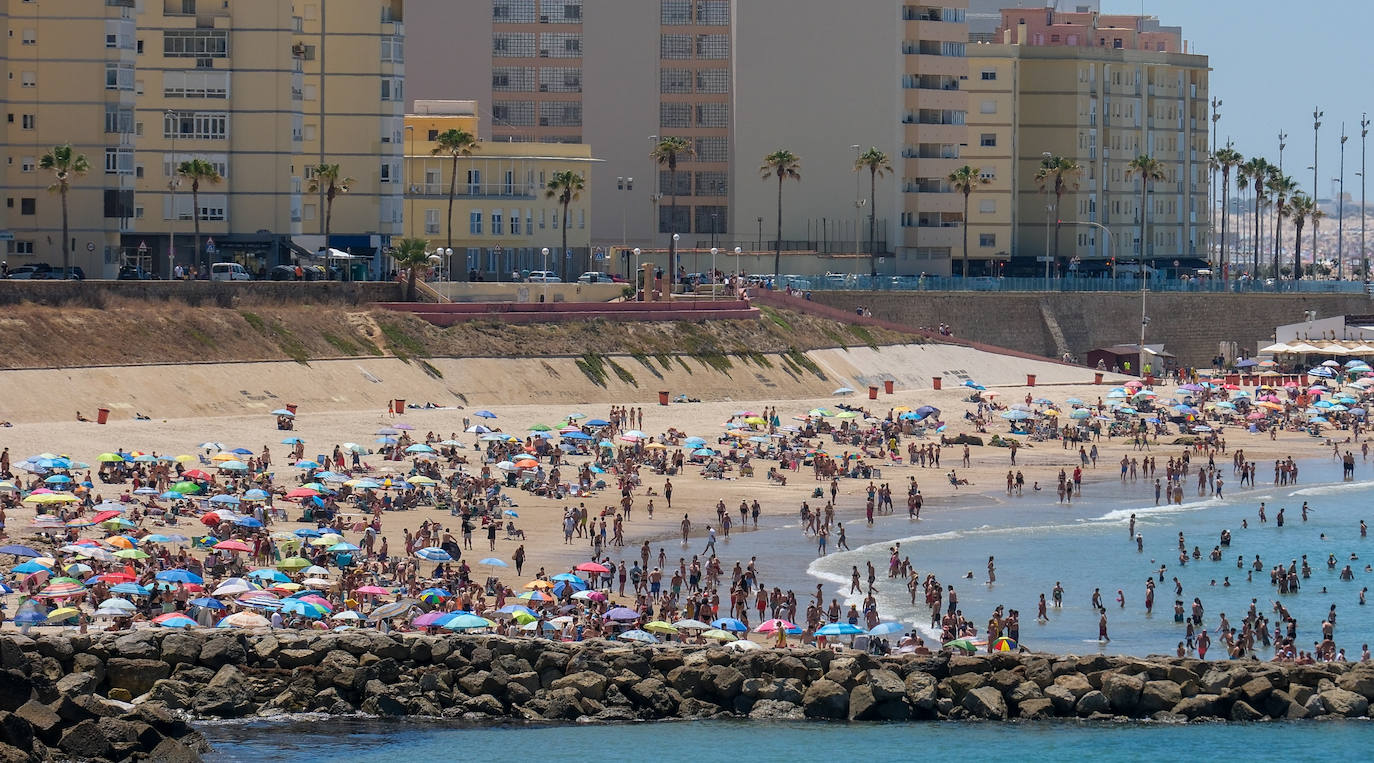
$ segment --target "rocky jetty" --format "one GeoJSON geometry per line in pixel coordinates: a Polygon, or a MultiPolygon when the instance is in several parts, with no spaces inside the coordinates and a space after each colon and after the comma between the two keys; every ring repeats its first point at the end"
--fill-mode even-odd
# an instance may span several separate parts
{"type": "Polygon", "coordinates": [[[488,636],[385,635],[365,630],[322,632],[146,631],[132,633],[29,637],[15,634],[0,637],[0,760],[125,759],[194,760],[208,747],[191,725],[198,718],[268,717],[301,712],[433,717],[476,722],[502,720],[594,722],[732,717],[863,721],[1052,718],[1257,721],[1366,716],[1374,693],[1374,666],[1361,664],[1282,665],[1255,661],[1208,662],[1188,659],[1016,654],[875,657],[860,653],[813,650],[738,652],[716,647],[632,646],[600,640],[575,644],[488,636]]]}

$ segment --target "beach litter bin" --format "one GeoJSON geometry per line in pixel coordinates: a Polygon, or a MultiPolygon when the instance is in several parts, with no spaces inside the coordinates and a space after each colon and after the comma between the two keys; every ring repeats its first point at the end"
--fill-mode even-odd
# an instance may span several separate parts
{"type": "Polygon", "coordinates": [[[107,423],[110,411],[108,408],[99,408],[97,414],[97,423],[103,425],[107,423]]]}
{"type": "Polygon", "coordinates": [[[669,405],[669,401],[670,391],[658,391],[658,399],[659,405],[665,406],[669,405]]]}
{"type": "Polygon", "coordinates": [[[1103,383],[1104,374],[1100,372],[1094,372],[1094,384],[1099,385],[1103,383]]]}
{"type": "Polygon", "coordinates": [[[869,393],[869,399],[874,400],[878,399],[878,394],[879,388],[876,386],[870,385],[868,389],[869,393]]]}
{"type": "Polygon", "coordinates": [[[406,402],[405,399],[395,399],[393,402],[393,414],[404,414],[406,402]]]}
{"type": "Polygon", "coordinates": [[[885,380],[884,383],[885,393],[890,395],[894,393],[894,387],[895,383],[894,380],[885,380]]]}
{"type": "Polygon", "coordinates": [[[933,376],[932,379],[932,390],[942,390],[942,376],[933,376]]]}
{"type": "Polygon", "coordinates": [[[1027,387],[1034,387],[1036,384],[1036,374],[1027,374],[1027,387]]]}
{"type": "Polygon", "coordinates": [[[297,404],[289,403],[284,406],[289,411],[294,415],[297,411],[297,404]]]}

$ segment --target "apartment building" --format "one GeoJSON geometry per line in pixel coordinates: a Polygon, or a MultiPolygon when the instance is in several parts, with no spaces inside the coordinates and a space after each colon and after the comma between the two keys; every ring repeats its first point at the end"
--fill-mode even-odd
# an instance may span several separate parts
{"type": "MultiPolygon", "coordinates": [[[[976,272],[994,272],[994,262],[1022,274],[1042,272],[1045,257],[1058,251],[1053,271],[1103,272],[1113,258],[1166,260],[1206,256],[1208,232],[1208,59],[1187,52],[1179,30],[1158,26],[1158,20],[1113,18],[1109,32],[1094,32],[1089,45],[1082,33],[1033,33],[1018,9],[1008,9],[997,37],[1006,41],[969,47],[969,163],[982,167],[991,183],[974,192],[970,217],[970,257],[985,264],[976,272]],[[1073,160],[1082,169],[1059,203],[1034,180],[1045,153],[1073,160]],[[1162,161],[1166,178],[1149,185],[1147,231],[1141,240],[1141,182],[1129,172],[1129,162],[1143,153],[1162,161]],[[1116,47],[1116,30],[1165,29],[1164,36],[1122,37],[1122,47],[1116,47]]],[[[1054,23],[1046,29],[1082,27],[1054,23]]]]}
{"type": "MultiPolygon", "coordinates": [[[[888,255],[883,268],[947,270],[959,208],[943,178],[957,164],[966,100],[960,89],[966,41],[965,0],[877,0],[842,5],[828,0],[789,0],[785,14],[765,0],[496,0],[480,3],[411,0],[411,98],[478,97],[492,105],[480,118],[494,141],[582,141],[603,161],[592,168],[589,182],[599,190],[599,214],[592,222],[592,245],[666,248],[672,232],[681,235],[680,248],[769,248],[776,236],[776,183],[764,183],[758,170],[765,154],[785,147],[802,157],[802,182],[785,185],[783,248],[852,255],[867,245],[870,213],[878,229],[875,248],[888,255]],[[880,147],[892,157],[895,173],[878,180],[877,198],[870,206],[870,183],[853,173],[854,145],[880,147]],[[676,179],[648,158],[658,136],[685,137],[695,150],[679,161],[676,179]],[[826,46],[844,55],[819,55],[807,41],[815,38],[822,29],[826,46]],[[937,156],[919,157],[921,144],[935,144],[937,156]],[[836,192],[855,184],[855,195],[836,192]]],[[[837,258],[837,267],[868,268],[837,258]]]]}
{"type": "Polygon", "coordinates": [[[61,261],[60,204],[44,190],[51,179],[35,163],[55,143],[70,142],[93,163],[91,174],[73,182],[70,197],[75,262],[91,277],[112,277],[123,262],[134,262],[165,275],[173,265],[235,259],[256,272],[313,252],[324,243],[324,205],[320,196],[305,192],[315,164],[338,164],[353,183],[335,202],[330,245],[360,253],[378,253],[401,228],[403,188],[400,181],[404,87],[403,0],[337,0],[308,3],[267,0],[0,0],[6,29],[6,200],[11,264],[61,261]],[[202,182],[195,210],[189,181],[175,174],[180,162],[200,158],[217,168],[220,182],[202,182]],[[201,250],[192,244],[196,216],[202,231],[201,250]]]}
{"type": "MultiPolygon", "coordinates": [[[[454,128],[481,135],[476,101],[416,101],[414,112],[405,116],[405,236],[426,239],[432,247],[454,249],[449,266],[455,278],[462,278],[464,270],[484,280],[507,280],[512,271],[552,269],[574,279],[587,269],[607,270],[607,261],[591,258],[590,228],[593,188],[590,183],[570,204],[565,218],[559,201],[546,195],[547,184],[556,172],[572,171],[586,177],[596,162],[587,144],[562,142],[521,142],[483,140],[470,156],[457,159],[455,193],[450,228],[449,191],[455,176],[452,156],[433,154],[439,134],[454,128]],[[572,257],[562,249],[564,232],[572,257]],[[547,262],[541,252],[544,248],[551,249],[547,262]]],[[[623,269],[623,263],[610,263],[611,269],[623,269]]]]}

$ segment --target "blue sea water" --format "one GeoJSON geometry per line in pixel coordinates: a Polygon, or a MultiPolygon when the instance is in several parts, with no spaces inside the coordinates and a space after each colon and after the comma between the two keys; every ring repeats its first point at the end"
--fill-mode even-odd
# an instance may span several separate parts
{"type": "Polygon", "coordinates": [[[1057,722],[1000,724],[947,722],[912,724],[766,723],[740,721],[647,723],[622,725],[535,727],[518,725],[468,728],[415,723],[362,720],[338,720],[321,723],[212,725],[203,729],[216,749],[207,760],[264,763],[309,760],[313,763],[367,760],[520,760],[576,761],[637,759],[811,761],[825,757],[836,760],[1017,760],[1035,756],[1043,760],[1158,761],[1188,757],[1231,758],[1261,752],[1266,760],[1363,760],[1373,731],[1366,721],[1307,723],[1167,725],[1057,722]]]}

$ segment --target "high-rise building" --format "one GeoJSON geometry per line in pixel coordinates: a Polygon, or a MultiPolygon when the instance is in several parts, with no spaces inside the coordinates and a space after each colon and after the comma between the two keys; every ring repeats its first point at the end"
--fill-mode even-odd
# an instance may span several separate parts
{"type": "Polygon", "coordinates": [[[336,0],[312,3],[259,0],[75,0],[65,3],[0,0],[7,33],[5,150],[10,264],[61,261],[61,201],[45,191],[52,178],[35,164],[56,143],[69,143],[92,162],[89,175],[72,180],[69,198],[73,260],[91,277],[112,277],[122,263],[133,262],[166,275],[175,239],[175,262],[186,264],[235,259],[257,272],[323,245],[324,201],[307,190],[314,166],[334,163],[354,182],[334,202],[331,245],[361,254],[378,252],[401,227],[401,141],[404,89],[403,0],[336,0]],[[220,180],[202,179],[197,190],[176,169],[189,159],[202,159],[216,170],[220,180]],[[202,235],[199,253],[192,242],[197,217],[202,235]]]}
{"type": "MultiPolygon", "coordinates": [[[[771,248],[777,229],[777,186],[759,178],[764,155],[785,147],[801,157],[803,182],[784,184],[783,248],[854,254],[873,237],[885,271],[947,271],[961,206],[943,178],[956,166],[963,135],[967,0],[929,0],[915,4],[892,0],[834,4],[833,0],[788,0],[786,14],[765,0],[498,0],[489,3],[410,0],[410,97],[432,99],[476,97],[493,105],[481,118],[494,141],[584,141],[602,162],[592,167],[590,183],[599,189],[598,215],[592,222],[592,244],[666,248],[671,233],[681,234],[680,248],[771,248]],[[855,145],[879,147],[891,156],[893,172],[877,179],[875,204],[868,176],[854,173],[855,145]],[[648,157],[659,136],[686,137],[695,151],[680,159],[675,177],[648,157]],[[817,55],[811,38],[844,55],[817,55]],[[856,183],[855,197],[835,192],[856,183]]],[[[868,272],[866,260],[837,260],[836,268],[868,272]]]]}
{"type": "Polygon", "coordinates": [[[1037,11],[1091,13],[1100,12],[1100,0],[969,0],[968,19],[970,42],[993,42],[995,33],[1002,24],[1002,9],[1012,9],[1029,13],[1037,11]]]}
{"type": "Polygon", "coordinates": [[[1058,14],[1047,21],[1043,9],[1029,14],[1009,8],[997,36],[1005,42],[969,46],[969,163],[980,166],[991,183],[974,191],[970,219],[970,256],[985,263],[973,272],[992,272],[990,262],[1001,261],[1022,274],[1042,272],[1044,256],[1057,254],[1057,269],[1103,272],[1114,259],[1145,257],[1166,268],[1175,260],[1206,257],[1208,232],[1208,59],[1188,53],[1179,29],[1159,26],[1157,19],[1141,17],[1099,17],[1092,14],[1058,14]],[[1064,157],[1080,169],[1068,174],[1060,201],[1035,178],[1045,154],[1064,157]],[[1141,154],[1161,161],[1164,178],[1148,185],[1145,243],[1141,241],[1141,178],[1128,165],[1141,154]]]}

